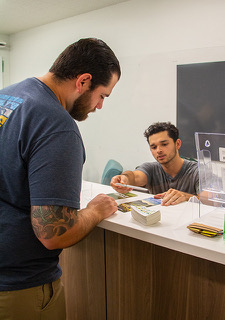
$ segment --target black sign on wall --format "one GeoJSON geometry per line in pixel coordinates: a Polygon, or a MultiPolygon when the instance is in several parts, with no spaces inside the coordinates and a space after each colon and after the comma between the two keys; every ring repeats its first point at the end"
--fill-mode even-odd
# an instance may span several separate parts
{"type": "Polygon", "coordinates": [[[199,63],[180,65],[177,66],[177,126],[179,130],[182,143],[180,151],[181,156],[193,158],[197,158],[195,142],[194,136],[195,132],[216,133],[225,133],[225,61],[218,62],[199,63]]]}

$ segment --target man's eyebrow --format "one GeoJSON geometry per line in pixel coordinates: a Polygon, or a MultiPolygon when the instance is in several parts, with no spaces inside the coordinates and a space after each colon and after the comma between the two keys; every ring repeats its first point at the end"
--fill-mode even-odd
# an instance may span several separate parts
{"type": "MultiPolygon", "coordinates": [[[[164,143],[170,141],[166,139],[167,140],[162,140],[158,142],[160,143],[164,143]]],[[[153,144],[150,144],[150,147],[155,146],[155,143],[151,143],[153,144]]]]}

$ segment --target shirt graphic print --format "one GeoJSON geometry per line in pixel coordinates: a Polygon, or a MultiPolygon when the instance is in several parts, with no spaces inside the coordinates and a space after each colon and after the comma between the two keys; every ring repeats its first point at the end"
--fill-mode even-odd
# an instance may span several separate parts
{"type": "Polygon", "coordinates": [[[0,94],[0,127],[2,126],[9,117],[14,110],[23,102],[23,99],[16,97],[0,94]]]}

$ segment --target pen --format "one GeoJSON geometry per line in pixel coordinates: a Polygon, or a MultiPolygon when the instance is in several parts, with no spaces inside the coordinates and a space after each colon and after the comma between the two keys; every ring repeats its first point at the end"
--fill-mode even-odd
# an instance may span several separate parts
{"type": "Polygon", "coordinates": [[[210,237],[213,237],[217,235],[218,234],[214,232],[210,232],[208,231],[202,230],[200,233],[203,235],[210,237]]]}
{"type": "Polygon", "coordinates": [[[120,183],[115,183],[115,185],[121,186],[127,188],[131,188],[131,189],[147,193],[149,193],[149,190],[148,189],[136,186],[122,184],[120,183]]]}

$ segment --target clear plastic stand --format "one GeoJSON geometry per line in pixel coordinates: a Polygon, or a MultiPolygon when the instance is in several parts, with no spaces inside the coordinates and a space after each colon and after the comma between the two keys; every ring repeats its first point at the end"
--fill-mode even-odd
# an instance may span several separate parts
{"type": "Polygon", "coordinates": [[[215,133],[200,133],[195,133],[195,138],[198,161],[199,173],[199,217],[202,218],[206,214],[211,217],[211,222],[213,222],[213,217],[221,217],[220,227],[223,228],[224,227],[225,201],[225,134],[215,133]],[[211,214],[208,213],[208,210],[204,210],[204,205],[211,209],[211,214]]]}
{"type": "Polygon", "coordinates": [[[198,220],[199,218],[199,199],[195,196],[194,196],[190,198],[187,203],[185,203],[184,207],[182,211],[182,212],[177,219],[175,229],[182,227],[186,227],[186,225],[190,223],[194,220],[198,220]]]}

